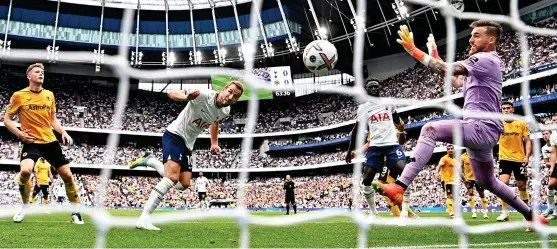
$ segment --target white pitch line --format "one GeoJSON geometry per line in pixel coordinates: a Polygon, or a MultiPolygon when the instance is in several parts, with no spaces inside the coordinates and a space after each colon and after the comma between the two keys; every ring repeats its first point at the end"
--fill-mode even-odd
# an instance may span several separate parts
{"type": "MultiPolygon", "coordinates": [[[[470,247],[479,247],[496,246],[519,245],[536,244],[544,242],[541,240],[536,240],[534,241],[517,241],[505,242],[483,243],[471,243],[467,245],[470,247]]],[[[406,249],[433,248],[459,248],[459,244],[446,244],[444,245],[433,245],[411,246],[407,246],[385,247],[370,247],[373,249],[402,249],[402,248],[406,249]]],[[[548,242],[557,242],[557,240],[548,240],[548,242]]]]}

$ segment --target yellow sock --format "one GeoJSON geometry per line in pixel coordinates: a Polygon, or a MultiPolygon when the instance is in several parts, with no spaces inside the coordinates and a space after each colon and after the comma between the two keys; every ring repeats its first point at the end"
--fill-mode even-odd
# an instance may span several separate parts
{"type": "Polygon", "coordinates": [[[501,201],[502,210],[505,212],[509,211],[508,210],[509,205],[505,202],[503,201],[501,201]]]}
{"type": "Polygon", "coordinates": [[[387,205],[390,209],[394,217],[400,217],[400,209],[395,205],[393,203],[388,197],[384,196],[383,196],[387,204],[387,205]]]}
{"type": "Polygon", "coordinates": [[[48,204],[48,202],[49,204],[48,199],[43,199],[42,202],[42,204],[48,204]]]}
{"type": "Polygon", "coordinates": [[[453,211],[453,199],[451,198],[447,198],[446,202],[447,208],[448,213],[453,213],[454,209],[453,211]]]}
{"type": "Polygon", "coordinates": [[[484,196],[484,198],[481,198],[481,205],[483,210],[487,210],[487,200],[484,196]]]}
{"type": "Polygon", "coordinates": [[[475,210],[476,209],[475,196],[469,196],[470,206],[472,209],[473,210],[475,210]]]}
{"type": "Polygon", "coordinates": [[[78,204],[79,202],[78,191],[75,183],[73,180],[69,182],[64,182],[65,186],[66,194],[69,200],[72,204],[78,204]]]}
{"type": "Polygon", "coordinates": [[[527,190],[525,191],[519,191],[520,199],[524,201],[528,206],[529,204],[529,196],[527,190]]]}
{"type": "Polygon", "coordinates": [[[412,217],[416,215],[411,209],[409,206],[408,211],[408,217],[412,217]]]}
{"type": "Polygon", "coordinates": [[[19,186],[19,190],[22,197],[23,204],[28,204],[29,202],[31,189],[32,187],[32,183],[30,178],[24,179],[20,173],[20,175],[18,180],[19,186]]]}

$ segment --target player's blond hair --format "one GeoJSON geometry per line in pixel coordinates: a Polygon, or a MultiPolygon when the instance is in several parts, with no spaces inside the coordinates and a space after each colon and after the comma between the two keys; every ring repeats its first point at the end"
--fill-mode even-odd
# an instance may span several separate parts
{"type": "Polygon", "coordinates": [[[44,65],[41,63],[36,63],[29,65],[27,69],[26,74],[28,74],[32,69],[37,67],[42,69],[43,71],[44,69],[44,65]]]}
{"type": "Polygon", "coordinates": [[[235,85],[241,92],[243,95],[244,89],[244,87],[242,83],[238,81],[232,81],[228,83],[227,84],[223,89],[226,89],[232,85],[235,85]]]}

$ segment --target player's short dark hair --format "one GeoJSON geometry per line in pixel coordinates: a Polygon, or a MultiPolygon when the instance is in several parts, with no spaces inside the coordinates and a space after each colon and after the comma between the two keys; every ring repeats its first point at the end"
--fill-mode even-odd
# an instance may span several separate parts
{"type": "Polygon", "coordinates": [[[481,27],[486,27],[487,31],[488,34],[493,36],[496,38],[496,42],[497,44],[500,40],[503,29],[501,25],[499,23],[489,20],[478,20],[471,23],[470,27],[474,28],[481,27]]]}
{"type": "Polygon", "coordinates": [[[376,78],[374,77],[368,77],[365,82],[366,84],[370,82],[375,81],[379,83],[381,82],[376,78]]]}
{"type": "Polygon", "coordinates": [[[449,144],[445,147],[449,148],[450,147],[454,148],[454,145],[453,144],[449,144]]]}
{"type": "Polygon", "coordinates": [[[514,108],[513,104],[509,101],[505,101],[503,102],[502,102],[501,106],[509,105],[514,108]]]}

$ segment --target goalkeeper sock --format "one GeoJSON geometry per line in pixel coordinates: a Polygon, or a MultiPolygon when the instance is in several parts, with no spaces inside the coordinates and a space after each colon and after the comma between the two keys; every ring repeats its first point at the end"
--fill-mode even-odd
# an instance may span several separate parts
{"type": "Polygon", "coordinates": [[[469,196],[470,206],[473,213],[477,212],[476,211],[476,209],[475,196],[469,196]]]}
{"type": "Polygon", "coordinates": [[[481,205],[483,210],[486,211],[487,211],[487,199],[484,197],[485,198],[481,198],[481,205]]]}
{"type": "Polygon", "coordinates": [[[502,212],[502,213],[507,214],[508,214],[508,208],[509,206],[506,202],[502,201],[501,200],[502,212]]]}
{"type": "Polygon", "coordinates": [[[555,205],[554,199],[555,191],[556,190],[548,190],[548,202],[547,200],[548,208],[550,209],[554,209],[555,205]]]}
{"type": "Polygon", "coordinates": [[[447,198],[446,200],[447,210],[449,214],[452,214],[454,212],[453,207],[453,199],[451,198],[447,198]]]}
{"type": "Polygon", "coordinates": [[[383,196],[385,200],[387,205],[391,211],[394,217],[399,217],[400,215],[400,210],[398,206],[394,205],[390,199],[389,197],[383,196]]]}
{"type": "Polygon", "coordinates": [[[290,206],[288,203],[286,206],[286,210],[287,210],[286,214],[289,214],[290,210],[290,206]]]}
{"type": "Polygon", "coordinates": [[[519,195],[521,200],[527,205],[529,205],[529,195],[527,191],[527,190],[523,191],[519,191],[519,195]]]}
{"type": "Polygon", "coordinates": [[[373,186],[364,186],[364,196],[369,206],[370,210],[370,212],[374,214],[377,213],[376,206],[374,199],[374,197],[375,193],[373,188],[371,187],[373,186]]]}
{"type": "Polygon", "coordinates": [[[157,158],[151,157],[147,160],[147,161],[146,165],[154,169],[158,172],[160,176],[165,177],[165,171],[163,163],[156,159],[157,158]]]}
{"type": "Polygon", "coordinates": [[[155,186],[155,187],[152,191],[148,200],[143,210],[142,215],[142,216],[149,215],[158,207],[159,203],[163,200],[164,196],[174,185],[174,184],[169,178],[165,177],[155,186]]]}
{"type": "Polygon", "coordinates": [[[24,205],[29,204],[30,192],[31,192],[32,184],[30,177],[23,177],[23,175],[21,173],[18,180],[19,185],[19,189],[22,199],[22,201],[24,205]]]}
{"type": "Polygon", "coordinates": [[[295,203],[293,206],[294,213],[296,214],[297,212],[297,206],[295,203]]]}

